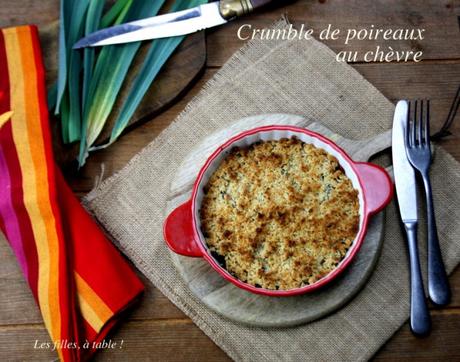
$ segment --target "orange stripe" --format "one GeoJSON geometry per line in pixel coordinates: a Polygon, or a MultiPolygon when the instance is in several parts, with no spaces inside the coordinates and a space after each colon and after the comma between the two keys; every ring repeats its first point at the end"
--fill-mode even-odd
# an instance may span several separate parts
{"type": "Polygon", "coordinates": [[[85,280],[76,272],[74,272],[78,297],[82,314],[85,319],[97,333],[99,332],[103,326],[114,314],[112,310],[107,305],[97,294],[85,280]]]}
{"type": "Polygon", "coordinates": [[[30,149],[36,172],[38,203],[43,219],[45,220],[48,238],[50,271],[49,280],[49,301],[53,334],[56,338],[60,338],[61,332],[59,281],[59,242],[56,230],[57,224],[51,206],[52,201],[49,193],[48,174],[48,167],[44,149],[43,138],[40,119],[41,115],[37,98],[39,100],[37,78],[37,72],[33,47],[33,41],[29,27],[28,31],[18,32],[18,36],[20,44],[22,66],[24,73],[28,75],[25,83],[24,96],[27,124],[27,128],[29,135],[30,149]]]}
{"type": "Polygon", "coordinates": [[[24,27],[4,30],[11,84],[11,102],[14,113],[12,117],[13,138],[16,146],[23,176],[24,202],[31,219],[34,235],[36,241],[39,260],[38,296],[41,310],[47,327],[53,340],[60,339],[60,314],[58,280],[58,262],[59,252],[54,217],[51,210],[48,185],[46,174],[46,162],[43,149],[43,141],[39,122],[40,112],[36,100],[38,96],[37,91],[37,82],[33,51],[31,44],[30,28],[24,27]]]}

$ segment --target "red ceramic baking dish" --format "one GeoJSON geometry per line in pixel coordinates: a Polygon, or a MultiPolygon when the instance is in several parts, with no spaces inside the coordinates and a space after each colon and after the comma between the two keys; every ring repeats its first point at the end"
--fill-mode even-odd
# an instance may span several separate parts
{"type": "Polygon", "coordinates": [[[171,250],[178,254],[191,257],[204,257],[214,269],[226,279],[239,287],[254,293],[272,296],[285,296],[296,295],[310,292],[328,283],[340,274],[351,262],[363,243],[367,230],[369,218],[374,214],[382,210],[391,200],[393,193],[393,185],[386,171],[380,167],[369,163],[355,162],[339,147],[332,141],[321,135],[303,128],[291,126],[278,126],[274,125],[256,128],[242,133],[230,139],[213,152],[201,169],[194,184],[191,199],[172,211],[164,223],[164,239],[171,250]],[[287,290],[271,290],[253,286],[239,280],[232,275],[215,260],[207,246],[201,231],[200,216],[200,207],[204,193],[203,189],[210,177],[218,167],[222,161],[234,147],[246,147],[258,141],[278,140],[293,137],[322,149],[336,157],[341,166],[353,184],[354,188],[358,190],[360,207],[360,224],[358,233],[346,255],[335,269],[325,276],[314,283],[299,288],[287,290]]]}

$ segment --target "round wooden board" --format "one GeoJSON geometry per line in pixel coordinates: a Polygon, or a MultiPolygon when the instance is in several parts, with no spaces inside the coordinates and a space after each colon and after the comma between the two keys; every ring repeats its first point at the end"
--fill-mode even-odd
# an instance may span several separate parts
{"type": "MultiPolygon", "coordinates": [[[[337,279],[321,290],[303,295],[291,297],[271,297],[254,294],[243,290],[226,281],[203,259],[184,257],[171,252],[171,257],[180,274],[193,293],[212,310],[234,321],[254,326],[271,327],[286,327],[313,321],[338,309],[358,293],[370,276],[379,257],[383,239],[384,215],[380,213],[372,218],[363,246],[350,267],[337,279]]],[[[212,151],[229,138],[247,129],[269,124],[289,124],[307,128],[327,136],[347,151],[355,161],[367,161],[371,156],[388,147],[391,142],[391,134],[387,132],[368,140],[349,140],[334,133],[318,123],[312,123],[303,117],[283,114],[271,114],[245,118],[205,139],[182,163],[171,185],[171,193],[166,210],[166,215],[190,197],[194,180],[201,166],[212,151]]]]}

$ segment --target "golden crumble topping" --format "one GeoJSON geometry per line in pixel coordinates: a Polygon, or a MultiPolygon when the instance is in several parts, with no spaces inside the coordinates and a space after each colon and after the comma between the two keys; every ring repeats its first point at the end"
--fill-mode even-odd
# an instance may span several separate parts
{"type": "Polygon", "coordinates": [[[275,141],[259,142],[247,148],[234,148],[211,177],[204,190],[205,194],[200,212],[203,232],[208,246],[217,260],[233,275],[240,280],[255,286],[270,289],[288,290],[313,283],[331,272],[345,256],[355,237],[359,227],[359,208],[358,193],[338,163],[337,159],[323,150],[294,138],[275,141]]]}

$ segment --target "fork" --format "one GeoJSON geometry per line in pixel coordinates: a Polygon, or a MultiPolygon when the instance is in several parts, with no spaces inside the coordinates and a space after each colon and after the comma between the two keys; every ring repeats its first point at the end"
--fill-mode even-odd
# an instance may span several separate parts
{"type": "Polygon", "coordinates": [[[411,164],[422,176],[425,191],[428,228],[428,290],[430,298],[434,303],[441,306],[449,303],[451,295],[449,284],[442,257],[438,236],[435,218],[431,184],[429,176],[429,169],[432,162],[432,156],[430,142],[430,104],[429,100],[414,101],[416,102],[409,102],[409,125],[406,132],[406,151],[407,157],[411,164]]]}

